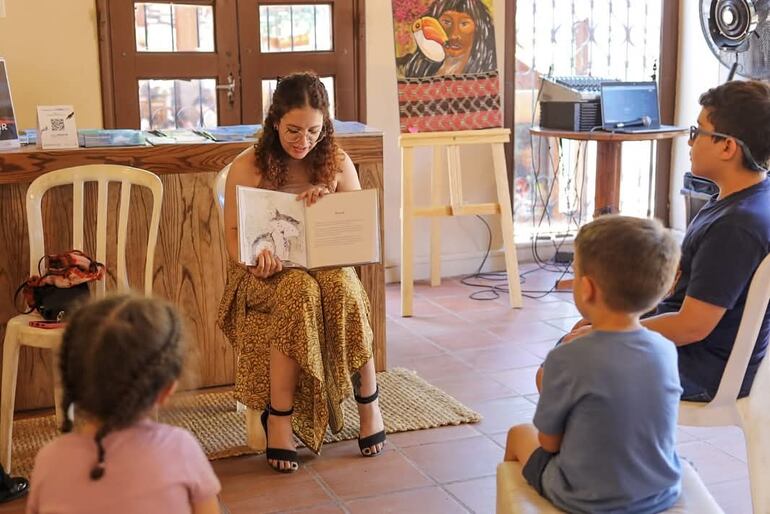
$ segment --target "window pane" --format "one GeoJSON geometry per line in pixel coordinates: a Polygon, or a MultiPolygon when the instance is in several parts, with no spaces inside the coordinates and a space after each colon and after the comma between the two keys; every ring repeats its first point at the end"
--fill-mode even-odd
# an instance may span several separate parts
{"type": "Polygon", "coordinates": [[[262,53],[277,52],[326,51],[332,50],[332,15],[330,3],[319,5],[282,5],[260,6],[260,34],[261,49],[262,53]]]}
{"type": "Polygon", "coordinates": [[[216,94],[216,79],[168,80],[151,80],[138,80],[141,126],[142,130],[182,128],[214,127],[218,125],[216,94]]]}
{"type": "Polygon", "coordinates": [[[137,51],[150,52],[185,52],[189,51],[208,52],[214,52],[214,18],[212,6],[202,6],[178,4],[143,3],[134,3],[137,51]]]}
{"type": "MultiPolygon", "coordinates": [[[[563,8],[560,2],[545,2],[534,0],[517,0],[516,23],[516,92],[514,119],[515,140],[514,202],[517,239],[529,239],[536,234],[544,236],[573,233],[580,224],[591,219],[594,208],[596,149],[593,143],[586,144],[564,139],[557,145],[545,138],[530,137],[529,125],[538,123],[537,97],[542,77],[552,70],[553,76],[572,75],[638,81],[648,80],[660,55],[661,0],[642,0],[631,2],[623,0],[564,1],[568,8],[563,8]]],[[[623,214],[642,216],[647,214],[650,168],[650,142],[623,143],[620,210],[623,214]]]]}
{"type": "MultiPolygon", "coordinates": [[[[267,115],[272,99],[273,93],[277,85],[277,80],[262,80],[262,105],[263,117],[267,115]]],[[[329,113],[331,118],[335,118],[335,100],[334,77],[328,76],[326,77],[320,77],[321,82],[323,83],[326,89],[330,104],[329,113]]]]}

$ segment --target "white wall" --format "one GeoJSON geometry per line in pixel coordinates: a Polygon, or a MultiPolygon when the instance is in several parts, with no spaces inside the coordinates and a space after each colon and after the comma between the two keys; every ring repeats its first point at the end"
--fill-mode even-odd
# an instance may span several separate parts
{"type": "MultiPolygon", "coordinates": [[[[700,94],[720,83],[720,64],[708,47],[701,30],[699,16],[699,2],[692,0],[682,0],[680,4],[680,26],[677,89],[675,124],[682,126],[694,125],[701,108],[698,102],[700,94]]],[[[683,174],[690,170],[689,149],[686,136],[674,139],[670,188],[671,209],[670,219],[671,227],[683,231],[686,225],[685,205],[680,192],[683,174]]],[[[723,71],[722,76],[727,75],[723,71]]]]}
{"type": "MultiPolygon", "coordinates": [[[[399,280],[400,268],[400,151],[398,145],[399,125],[391,0],[367,0],[366,10],[367,112],[367,124],[384,131],[385,200],[385,262],[387,270],[386,279],[390,282],[399,280]]],[[[487,246],[487,232],[482,222],[474,217],[442,218],[442,276],[452,276],[474,272],[480,263],[487,246]]],[[[488,202],[496,201],[491,152],[484,147],[468,147],[462,150],[463,187],[466,201],[488,202]]],[[[416,221],[414,235],[415,278],[428,277],[429,241],[429,220],[424,218],[416,221]]],[[[427,204],[430,198],[430,182],[431,150],[415,152],[415,182],[414,197],[416,202],[427,204]]],[[[504,0],[494,0],[495,11],[498,65],[503,76],[504,24],[504,0]]],[[[493,229],[493,259],[487,269],[503,270],[504,264],[499,249],[501,242],[498,217],[491,215],[488,219],[493,229]]]]}
{"type": "Polygon", "coordinates": [[[6,58],[10,85],[18,128],[23,129],[36,127],[36,105],[73,105],[76,113],[77,126],[81,128],[102,127],[102,115],[99,56],[95,0],[5,0],[6,17],[0,19],[0,57],[6,58]]]}

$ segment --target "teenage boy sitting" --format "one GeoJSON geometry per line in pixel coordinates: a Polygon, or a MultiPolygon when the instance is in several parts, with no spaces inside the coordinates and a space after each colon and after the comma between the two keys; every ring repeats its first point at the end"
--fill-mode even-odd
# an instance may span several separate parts
{"type": "Polygon", "coordinates": [[[591,332],[550,350],[543,366],[542,385],[533,425],[521,425],[510,428],[504,459],[524,462],[523,476],[539,493],[558,507],[569,512],[618,512],[651,513],[665,510],[676,502],[680,493],[680,464],[675,451],[675,430],[681,388],[679,383],[676,348],[659,334],[641,327],[639,316],[657,303],[673,281],[680,251],[668,231],[655,220],[606,215],[584,226],[575,240],[575,277],[573,294],[576,306],[593,327],[591,332]]]}
{"type": "MultiPolygon", "coordinates": [[[[690,155],[693,174],[710,179],[718,185],[720,193],[703,206],[688,228],[683,242],[679,276],[671,295],[658,305],[654,316],[644,319],[641,324],[674,342],[678,346],[680,380],[684,390],[682,399],[693,401],[710,401],[715,396],[737,333],[752,277],[761,262],[770,251],[770,186],[764,166],[770,156],[770,85],[757,81],[733,81],[709,90],[700,97],[701,110],[696,126],[690,129],[690,155]]],[[[748,395],[759,364],[766,352],[770,330],[770,310],[765,317],[738,397],[748,395]]],[[[591,329],[582,326],[566,336],[566,341],[591,329]]]]}

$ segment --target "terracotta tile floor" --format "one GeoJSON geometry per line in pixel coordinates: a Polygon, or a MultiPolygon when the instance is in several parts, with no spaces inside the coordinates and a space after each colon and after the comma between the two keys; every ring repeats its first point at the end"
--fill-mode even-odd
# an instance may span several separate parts
{"type": "MultiPolygon", "coordinates": [[[[415,287],[415,317],[400,318],[400,292],[398,284],[388,286],[388,365],[415,369],[426,379],[484,415],[482,423],[392,435],[384,455],[375,459],[360,458],[354,441],[326,446],[320,459],[301,451],[302,470],[286,477],[269,471],[262,457],[244,457],[213,462],[223,484],[222,498],[233,514],[280,512],[334,513],[494,513],[495,498],[495,466],[502,459],[506,428],[517,423],[531,421],[538,397],[532,380],[537,366],[557,337],[574,323],[578,314],[568,294],[552,294],[540,299],[525,299],[525,309],[515,312],[506,307],[507,298],[485,302],[467,300],[470,290],[454,279],[446,279],[438,289],[419,282],[415,287]]],[[[745,448],[741,432],[733,428],[679,428],[679,447],[681,454],[694,462],[704,482],[728,514],[747,514],[751,512],[745,448]]],[[[549,289],[557,275],[540,271],[527,275],[526,289],[549,289]]],[[[23,512],[23,503],[1,507],[0,513],[23,512]]]]}

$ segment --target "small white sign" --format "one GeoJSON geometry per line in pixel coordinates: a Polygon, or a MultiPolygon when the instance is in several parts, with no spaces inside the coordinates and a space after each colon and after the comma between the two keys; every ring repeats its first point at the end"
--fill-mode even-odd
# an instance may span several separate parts
{"type": "Polygon", "coordinates": [[[38,139],[43,149],[54,149],[77,148],[79,147],[74,110],[72,106],[61,105],[59,106],[37,106],[38,122],[38,139]]]}

